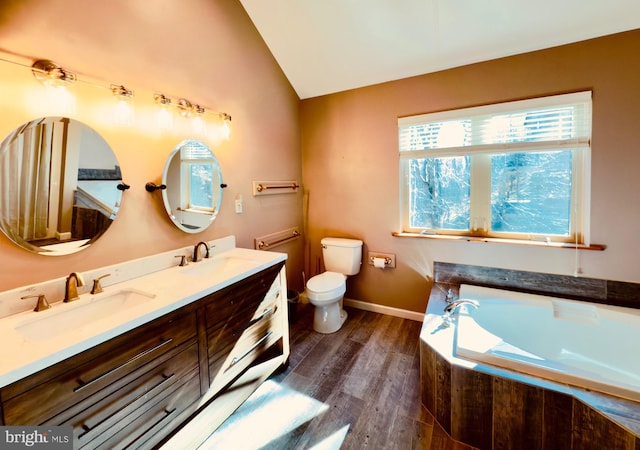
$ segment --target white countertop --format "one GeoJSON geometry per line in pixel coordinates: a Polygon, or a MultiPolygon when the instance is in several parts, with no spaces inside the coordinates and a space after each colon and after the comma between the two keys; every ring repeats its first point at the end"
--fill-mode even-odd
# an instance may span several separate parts
{"type": "MultiPolygon", "coordinates": [[[[213,257],[184,267],[177,266],[178,260],[172,261],[176,253],[183,249],[158,255],[164,262],[169,261],[173,266],[129,279],[123,271],[127,269],[126,263],[105,268],[101,272],[112,272],[114,280],[125,280],[107,286],[108,277],[103,280],[104,292],[93,295],[88,292],[81,294],[79,300],[67,304],[61,301],[51,302],[52,308],[42,312],[26,311],[0,318],[0,337],[2,344],[0,351],[0,388],[7,385],[175,310],[280,262],[286,260],[287,254],[238,248],[226,248],[213,253],[213,257]],[[122,292],[144,292],[139,301],[119,310],[109,311],[108,315],[77,323],[69,323],[48,337],[46,329],[37,329],[39,337],[27,336],[18,330],[28,322],[37,321],[46,327],[47,319],[80,308],[90,309],[88,305],[122,292]]],[[[134,272],[143,270],[140,266],[154,267],[152,257],[141,259],[135,267],[127,266],[134,272]]],[[[31,286],[27,289],[15,290],[10,293],[38,292],[38,287],[31,286]]],[[[33,301],[34,306],[37,299],[22,300],[18,297],[17,302],[33,301]]],[[[91,285],[92,278],[86,279],[86,285],[91,285]]],[[[91,273],[101,273],[99,269],[91,273]]]]}

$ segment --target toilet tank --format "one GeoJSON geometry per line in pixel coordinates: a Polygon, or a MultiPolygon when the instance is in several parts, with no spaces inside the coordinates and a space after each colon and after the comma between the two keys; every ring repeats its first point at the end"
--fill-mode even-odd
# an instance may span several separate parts
{"type": "Polygon", "coordinates": [[[341,273],[345,275],[352,275],[357,274],[360,270],[362,255],[362,247],[363,243],[361,240],[341,238],[326,237],[321,240],[325,270],[333,272],[341,273]]]}

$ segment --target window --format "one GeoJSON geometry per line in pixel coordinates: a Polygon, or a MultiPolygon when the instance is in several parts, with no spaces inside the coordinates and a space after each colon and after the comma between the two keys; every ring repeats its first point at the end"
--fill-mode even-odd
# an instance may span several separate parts
{"type": "Polygon", "coordinates": [[[214,203],[212,187],[214,175],[214,166],[215,162],[211,152],[208,147],[196,141],[191,141],[181,147],[181,153],[182,187],[181,191],[183,195],[182,203],[186,210],[210,212],[215,212],[216,206],[214,203]]]}
{"type": "Polygon", "coordinates": [[[446,234],[515,239],[527,239],[588,244],[589,181],[591,124],[591,92],[576,93],[402,118],[398,120],[399,133],[402,225],[403,232],[427,234],[446,234]]]}

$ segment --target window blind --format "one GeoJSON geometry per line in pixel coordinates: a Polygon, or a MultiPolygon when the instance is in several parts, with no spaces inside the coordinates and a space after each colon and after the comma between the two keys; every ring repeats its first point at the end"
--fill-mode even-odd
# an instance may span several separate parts
{"type": "Polygon", "coordinates": [[[210,149],[205,145],[201,143],[194,141],[190,141],[181,146],[181,158],[183,161],[198,160],[204,160],[211,159],[212,155],[210,149]]]}
{"type": "Polygon", "coordinates": [[[399,148],[402,158],[417,158],[447,154],[477,152],[507,152],[527,148],[527,151],[543,150],[565,146],[588,146],[591,134],[591,91],[582,92],[447,111],[407,117],[398,119],[399,137],[399,148]]]}

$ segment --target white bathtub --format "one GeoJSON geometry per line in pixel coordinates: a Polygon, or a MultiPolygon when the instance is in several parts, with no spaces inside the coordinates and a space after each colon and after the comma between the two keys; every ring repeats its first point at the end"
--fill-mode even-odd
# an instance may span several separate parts
{"type": "Polygon", "coordinates": [[[473,299],[479,301],[479,308],[465,307],[460,309],[456,327],[455,352],[459,357],[506,368],[552,380],[634,400],[640,402],[640,310],[604,305],[467,285],[462,285],[460,289],[460,299],[473,299]]]}

